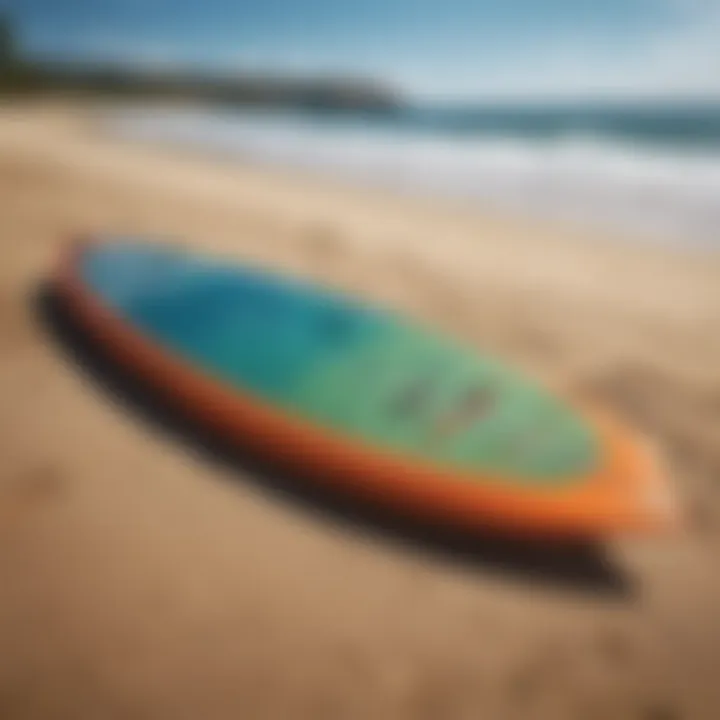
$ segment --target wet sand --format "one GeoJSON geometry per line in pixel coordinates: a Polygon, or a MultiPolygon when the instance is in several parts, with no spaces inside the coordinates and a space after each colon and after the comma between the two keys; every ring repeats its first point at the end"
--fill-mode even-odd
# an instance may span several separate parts
{"type": "Polygon", "coordinates": [[[566,718],[711,719],[720,715],[720,569],[720,258],[483,211],[354,188],[315,178],[115,140],[98,132],[87,109],[35,104],[0,109],[0,715],[4,718],[361,718],[365,719],[566,718]],[[379,301],[443,327],[563,385],[599,399],[652,437],[662,449],[687,522],[671,537],[617,539],[606,546],[605,570],[626,580],[619,593],[585,586],[570,572],[566,582],[493,557],[493,547],[432,541],[401,529],[391,537],[370,521],[347,523],[342,514],[297,498],[230,462],[213,462],[183,436],[120,402],[70,359],[67,344],[37,303],[37,292],[64,242],[77,233],[97,230],[178,237],[189,245],[267,264],[379,301]]]}

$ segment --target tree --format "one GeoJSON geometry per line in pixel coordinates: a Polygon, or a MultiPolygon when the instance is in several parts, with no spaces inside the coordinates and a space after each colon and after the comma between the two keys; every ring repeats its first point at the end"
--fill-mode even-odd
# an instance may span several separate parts
{"type": "Polygon", "coordinates": [[[17,63],[17,51],[15,34],[9,17],[0,14],[0,67],[7,68],[14,67],[17,63]]]}

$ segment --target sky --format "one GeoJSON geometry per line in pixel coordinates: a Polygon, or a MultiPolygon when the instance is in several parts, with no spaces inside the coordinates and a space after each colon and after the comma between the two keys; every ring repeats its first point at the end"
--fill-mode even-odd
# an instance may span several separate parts
{"type": "Polygon", "coordinates": [[[419,99],[560,98],[687,96],[720,99],[720,0],[0,0],[0,7],[12,15],[27,51],[39,57],[128,63],[156,67],[183,66],[231,72],[241,70],[318,75],[345,74],[378,78],[419,99]]]}

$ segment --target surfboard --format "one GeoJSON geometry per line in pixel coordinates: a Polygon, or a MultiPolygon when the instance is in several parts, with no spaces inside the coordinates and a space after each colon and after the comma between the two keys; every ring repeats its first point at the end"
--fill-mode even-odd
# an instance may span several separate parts
{"type": "Polygon", "coordinates": [[[142,239],[97,238],[76,243],[61,257],[55,277],[56,290],[75,320],[112,359],[149,384],[206,429],[302,474],[303,482],[317,482],[347,494],[420,519],[463,527],[550,536],[597,537],[621,532],[658,530],[671,524],[674,510],[657,460],[644,441],[614,419],[554,392],[494,357],[410,319],[313,284],[256,267],[142,239]]]}

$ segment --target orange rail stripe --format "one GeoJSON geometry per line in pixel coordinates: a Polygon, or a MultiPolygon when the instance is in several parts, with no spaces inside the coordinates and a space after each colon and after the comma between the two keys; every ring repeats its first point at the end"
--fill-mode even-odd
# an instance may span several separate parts
{"type": "Polygon", "coordinates": [[[206,376],[140,333],[109,307],[88,287],[82,277],[81,260],[91,241],[83,240],[73,244],[62,257],[54,275],[57,290],[82,326],[102,343],[112,358],[153,383],[169,400],[226,440],[240,442],[264,455],[280,458],[285,466],[303,472],[320,482],[361,496],[420,519],[451,524],[469,529],[484,528],[536,535],[566,537],[594,537],[619,532],[661,529],[672,523],[671,514],[664,504],[656,506],[652,499],[664,496],[665,488],[653,457],[621,428],[593,410],[584,413],[600,436],[605,455],[602,466],[566,489],[519,488],[498,475],[455,472],[373,448],[320,427],[266,404],[245,393],[206,376]]]}

